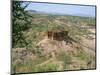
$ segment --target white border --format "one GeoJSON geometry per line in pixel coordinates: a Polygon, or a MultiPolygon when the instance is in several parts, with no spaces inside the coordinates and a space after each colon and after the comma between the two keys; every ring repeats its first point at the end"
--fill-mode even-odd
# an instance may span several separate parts
{"type": "MultiPolygon", "coordinates": [[[[10,34],[11,36],[10,31],[11,33],[10,29],[10,25],[11,27],[10,22],[10,0],[1,0],[0,3],[0,75],[9,75],[10,73],[10,63],[11,65],[10,60],[11,56],[10,52],[11,54],[10,47],[10,39],[11,41],[10,37],[11,38],[10,34]]],[[[98,75],[100,72],[100,63],[99,65],[100,61],[100,49],[99,51],[100,47],[100,43],[99,40],[100,42],[100,37],[99,33],[100,29],[99,30],[100,26],[100,0],[26,0],[29,1],[33,1],[48,2],[61,3],[65,3],[78,4],[93,5],[97,5],[97,70],[89,70],[75,71],[63,72],[47,73],[38,73],[33,75],[55,75],[59,74],[57,75],[67,75],[65,74],[70,75],[98,75]]],[[[30,75],[32,74],[28,74],[26,75],[30,75]]]]}

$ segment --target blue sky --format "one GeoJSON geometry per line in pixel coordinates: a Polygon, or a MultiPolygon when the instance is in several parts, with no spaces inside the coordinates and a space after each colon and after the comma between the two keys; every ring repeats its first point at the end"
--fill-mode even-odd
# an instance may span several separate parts
{"type": "Polygon", "coordinates": [[[28,10],[34,10],[46,12],[51,13],[55,13],[66,14],[73,15],[77,15],[90,16],[88,17],[92,16],[90,17],[95,17],[95,6],[85,6],[73,5],[69,5],[65,4],[67,5],[59,4],[55,4],[41,3],[32,3],[34,2],[30,3],[30,5],[25,9],[28,10]]]}

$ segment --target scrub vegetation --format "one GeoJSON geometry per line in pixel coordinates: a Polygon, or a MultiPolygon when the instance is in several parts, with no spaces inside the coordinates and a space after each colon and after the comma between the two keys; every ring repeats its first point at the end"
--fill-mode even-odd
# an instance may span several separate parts
{"type": "Polygon", "coordinates": [[[95,57],[96,56],[95,51],[95,25],[95,18],[93,17],[83,17],[67,15],[58,15],[44,14],[40,14],[36,12],[34,13],[27,11],[23,10],[28,6],[28,4],[23,8],[21,7],[21,3],[19,2],[14,1],[13,8],[13,15],[12,22],[13,20],[12,27],[13,31],[12,32],[12,55],[12,73],[18,73],[37,72],[48,72],[52,71],[77,70],[94,69],[96,68],[95,57]],[[51,33],[50,35],[48,34],[51,33]]]}

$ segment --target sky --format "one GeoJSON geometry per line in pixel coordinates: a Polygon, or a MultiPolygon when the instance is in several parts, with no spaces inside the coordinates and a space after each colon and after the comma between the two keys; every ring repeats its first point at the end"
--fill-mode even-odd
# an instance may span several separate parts
{"type": "Polygon", "coordinates": [[[28,10],[33,10],[45,12],[50,13],[57,13],[62,14],[66,15],[64,14],[69,15],[67,14],[71,15],[82,16],[95,17],[95,6],[86,6],[80,5],[82,6],[78,5],[74,5],[64,4],[56,4],[42,3],[37,3],[31,2],[27,8],[25,9],[28,10]]]}

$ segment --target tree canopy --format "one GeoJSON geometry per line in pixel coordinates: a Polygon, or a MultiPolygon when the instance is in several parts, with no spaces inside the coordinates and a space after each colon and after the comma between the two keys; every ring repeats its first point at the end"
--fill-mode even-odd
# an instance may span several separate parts
{"type": "Polygon", "coordinates": [[[31,22],[31,17],[30,19],[31,16],[27,13],[29,12],[25,11],[25,7],[26,9],[27,7],[29,4],[30,3],[26,3],[22,8],[22,4],[25,2],[19,1],[12,1],[12,35],[13,39],[12,40],[13,44],[12,42],[13,46],[12,44],[13,47],[20,46],[20,47],[28,45],[27,44],[27,43],[23,35],[23,31],[28,30],[30,28],[31,22]]]}

